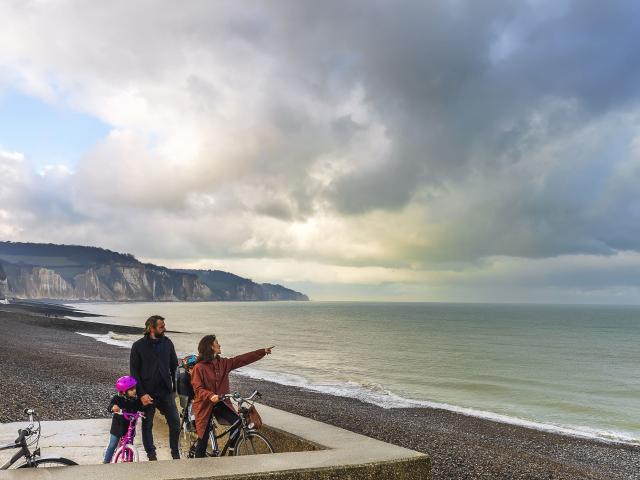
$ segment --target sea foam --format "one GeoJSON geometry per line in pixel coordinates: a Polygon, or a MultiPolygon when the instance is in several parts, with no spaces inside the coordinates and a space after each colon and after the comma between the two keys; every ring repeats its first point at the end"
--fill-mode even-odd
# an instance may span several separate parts
{"type": "Polygon", "coordinates": [[[93,338],[97,341],[108,344],[124,348],[130,348],[133,344],[134,340],[132,340],[126,335],[120,335],[110,331],[106,334],[96,334],[80,332],[74,332],[80,335],[93,338]]]}
{"type": "Polygon", "coordinates": [[[357,382],[329,383],[315,383],[297,374],[274,372],[245,367],[236,372],[240,375],[256,379],[268,381],[284,385],[297,387],[307,390],[340,397],[352,398],[387,409],[398,408],[427,408],[440,409],[478,418],[554,433],[582,438],[595,439],[610,443],[620,443],[640,445],[640,440],[625,432],[609,430],[601,430],[588,427],[548,424],[477,409],[444,403],[406,398],[396,394],[377,384],[364,385],[357,382]]]}

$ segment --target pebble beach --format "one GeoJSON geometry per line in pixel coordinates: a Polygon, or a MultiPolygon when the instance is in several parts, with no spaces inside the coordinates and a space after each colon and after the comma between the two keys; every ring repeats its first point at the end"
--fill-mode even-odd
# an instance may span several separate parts
{"type": "MultiPolygon", "coordinates": [[[[604,442],[549,433],[431,408],[402,408],[386,409],[353,399],[333,396],[234,374],[231,384],[233,390],[248,392],[255,388],[263,393],[262,403],[408,448],[427,453],[433,458],[433,479],[640,479],[640,446],[604,442]]],[[[0,326],[2,333],[1,363],[3,367],[0,412],[0,422],[22,421],[24,407],[36,408],[43,419],[53,420],[107,417],[106,407],[112,392],[115,378],[128,372],[128,350],[98,342],[91,338],[76,334],[79,321],[26,311],[0,310],[0,326]]],[[[97,333],[122,329],[122,333],[133,333],[131,328],[82,321],[82,331],[97,333]]]]}

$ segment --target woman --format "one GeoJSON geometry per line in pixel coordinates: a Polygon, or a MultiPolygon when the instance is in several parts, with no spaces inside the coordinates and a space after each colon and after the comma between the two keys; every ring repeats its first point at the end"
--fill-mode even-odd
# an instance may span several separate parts
{"type": "Polygon", "coordinates": [[[233,370],[254,362],[271,353],[272,347],[261,349],[230,358],[220,358],[221,347],[215,335],[206,335],[200,341],[198,347],[198,362],[193,369],[192,376],[192,384],[195,394],[192,408],[196,418],[196,431],[199,439],[196,448],[195,457],[200,458],[205,456],[211,425],[211,415],[215,413],[216,417],[232,423],[238,418],[230,401],[220,402],[220,397],[229,393],[229,373],[233,370]]]}

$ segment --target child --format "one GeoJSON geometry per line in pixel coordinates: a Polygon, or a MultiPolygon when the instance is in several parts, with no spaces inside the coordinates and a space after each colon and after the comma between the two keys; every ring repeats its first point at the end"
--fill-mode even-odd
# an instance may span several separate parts
{"type": "Polygon", "coordinates": [[[193,368],[197,362],[197,355],[191,354],[184,357],[181,361],[181,366],[184,370],[183,372],[179,372],[177,382],[177,390],[180,397],[180,403],[183,408],[183,418],[187,418],[190,420],[186,424],[187,431],[195,431],[195,427],[194,418],[192,412],[192,403],[194,396],[194,392],[191,383],[191,375],[193,368]]]}
{"type": "Polygon", "coordinates": [[[116,381],[115,386],[118,393],[112,397],[109,407],[109,412],[113,414],[110,432],[110,441],[106,451],[103,463],[110,463],[113,454],[117,447],[119,439],[126,434],[130,423],[121,415],[114,414],[123,412],[134,413],[140,411],[144,408],[136,393],[136,379],[130,376],[122,376],[116,381]]]}

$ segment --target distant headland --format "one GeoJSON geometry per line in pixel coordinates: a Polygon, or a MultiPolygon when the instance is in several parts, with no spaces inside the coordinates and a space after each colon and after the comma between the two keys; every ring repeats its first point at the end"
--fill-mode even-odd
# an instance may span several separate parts
{"type": "Polygon", "coordinates": [[[165,267],[141,262],[132,255],[115,252],[103,248],[69,245],[9,242],[0,242],[0,298],[73,300],[78,301],[279,301],[284,300],[309,301],[306,295],[276,284],[260,284],[228,272],[213,270],[170,269],[165,267]]]}

